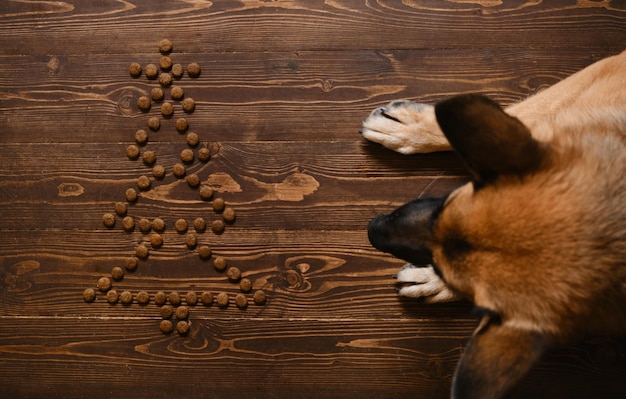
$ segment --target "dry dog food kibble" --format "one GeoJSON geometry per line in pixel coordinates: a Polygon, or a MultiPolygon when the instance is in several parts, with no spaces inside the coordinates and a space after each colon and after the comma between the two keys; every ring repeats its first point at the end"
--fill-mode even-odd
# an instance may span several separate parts
{"type": "Polygon", "coordinates": [[[136,256],[141,259],[146,259],[149,255],[149,251],[147,247],[145,245],[141,244],[136,247],[135,252],[136,256]]]}
{"type": "Polygon", "coordinates": [[[117,266],[116,266],[112,268],[111,273],[113,279],[117,281],[122,280],[124,276],[124,271],[121,267],[117,266]]]}
{"type": "Polygon", "coordinates": [[[145,144],[148,140],[148,136],[147,132],[144,129],[140,129],[136,131],[135,135],[135,139],[138,144],[145,144]]]}
{"type": "Polygon", "coordinates": [[[167,300],[167,295],[162,291],[158,291],[154,296],[154,301],[156,305],[161,306],[165,304],[167,300]]]}
{"type": "Polygon", "coordinates": [[[171,304],[176,306],[180,305],[181,301],[181,297],[179,293],[175,291],[172,291],[169,295],[169,300],[171,304]]]}
{"type": "Polygon", "coordinates": [[[150,117],[148,120],[147,125],[151,130],[155,131],[159,130],[160,126],[160,119],[157,117],[150,117]]]}
{"type": "Polygon", "coordinates": [[[136,190],[132,188],[128,188],[125,193],[125,196],[128,202],[132,203],[136,202],[138,198],[138,194],[136,190]]]}
{"type": "Polygon", "coordinates": [[[162,89],[163,88],[157,87],[151,89],[151,98],[155,101],[159,101],[163,100],[164,96],[164,93],[162,89]]]}
{"type": "Polygon", "coordinates": [[[258,305],[261,305],[265,303],[266,301],[266,295],[264,291],[262,290],[258,290],[254,293],[253,298],[254,302],[258,305]]]}
{"type": "Polygon", "coordinates": [[[182,65],[177,63],[172,66],[171,73],[174,78],[178,79],[182,77],[184,73],[184,69],[182,65]]]}
{"type": "Polygon", "coordinates": [[[135,224],[134,218],[130,216],[127,216],[123,218],[122,222],[122,226],[125,231],[130,232],[134,230],[135,224]]]}
{"type": "Polygon", "coordinates": [[[182,233],[186,232],[188,228],[188,224],[186,220],[181,218],[181,219],[176,220],[175,224],[175,228],[177,232],[182,233]]]}
{"type": "Polygon", "coordinates": [[[155,218],[152,223],[152,226],[155,231],[159,232],[163,232],[165,229],[166,225],[164,220],[160,218],[155,218]]]}
{"type": "Polygon", "coordinates": [[[201,233],[205,231],[206,227],[206,223],[205,219],[199,217],[194,220],[193,225],[196,232],[201,233]]]}
{"type": "Polygon", "coordinates": [[[224,199],[220,198],[215,198],[212,205],[215,212],[221,212],[223,211],[225,207],[225,203],[224,199]]]}
{"type": "Polygon", "coordinates": [[[252,287],[252,282],[250,279],[246,278],[242,278],[240,282],[240,290],[243,292],[247,292],[251,291],[252,287]]]}
{"type": "Polygon", "coordinates": [[[243,294],[237,294],[235,297],[235,302],[238,308],[243,309],[247,307],[248,305],[248,301],[247,297],[243,294]]]}
{"type": "Polygon", "coordinates": [[[115,207],[115,211],[118,215],[122,216],[126,214],[127,212],[127,206],[125,203],[121,202],[116,202],[115,207]]]}
{"type": "Polygon", "coordinates": [[[195,147],[196,146],[199,144],[199,138],[198,134],[194,132],[187,133],[186,140],[189,146],[195,147]]]}
{"type": "Polygon", "coordinates": [[[144,218],[142,218],[137,222],[140,231],[144,233],[146,233],[150,231],[152,227],[151,223],[148,219],[144,218]]]}
{"type": "Polygon", "coordinates": [[[174,109],[172,103],[168,102],[164,102],[161,107],[161,112],[164,117],[171,117],[173,114],[174,113],[174,109]]]}
{"type": "Polygon", "coordinates": [[[188,291],[185,297],[186,304],[191,306],[196,305],[196,304],[198,300],[198,295],[193,291],[188,291]]]}
{"type": "Polygon", "coordinates": [[[182,107],[185,112],[190,113],[194,111],[195,109],[195,101],[193,98],[187,97],[182,102],[182,107]]]}
{"type": "Polygon", "coordinates": [[[173,100],[181,100],[184,96],[184,91],[182,87],[178,86],[172,86],[170,90],[170,95],[173,100]]]}
{"type": "Polygon", "coordinates": [[[117,303],[119,299],[119,295],[116,290],[111,290],[107,292],[106,296],[107,302],[111,304],[115,304],[117,303]]]}
{"type": "Polygon", "coordinates": [[[228,207],[224,209],[223,214],[223,219],[227,222],[232,222],[235,220],[236,216],[234,209],[228,207]]]}
{"type": "Polygon", "coordinates": [[[176,325],[176,329],[179,334],[180,335],[184,335],[188,333],[190,328],[190,323],[184,320],[179,320],[176,325]]]}
{"type": "Polygon", "coordinates": [[[151,99],[146,96],[140,96],[137,101],[137,105],[140,110],[146,112],[150,110],[151,106],[151,99]]]}
{"type": "Polygon", "coordinates": [[[114,215],[110,213],[105,213],[102,218],[103,223],[105,226],[110,228],[115,226],[115,224],[116,220],[114,215]]]}
{"type": "Polygon", "coordinates": [[[178,118],[175,125],[178,132],[183,133],[187,130],[189,126],[188,122],[186,118],[178,118]]]}
{"type": "Polygon", "coordinates": [[[163,54],[169,54],[173,49],[173,45],[171,41],[167,39],[162,39],[159,43],[159,51],[163,54]]]}
{"type": "Polygon", "coordinates": [[[186,173],[186,168],[183,164],[179,163],[178,163],[173,166],[172,171],[175,177],[180,178],[184,177],[186,173]]]}
{"type": "Polygon", "coordinates": [[[241,272],[239,268],[233,266],[228,268],[227,272],[227,276],[230,281],[235,282],[239,281],[241,278],[241,272]]]}
{"type": "Polygon", "coordinates": [[[101,291],[105,292],[111,289],[112,285],[111,280],[107,277],[102,277],[98,280],[97,285],[98,289],[101,291]]]}
{"type": "Polygon", "coordinates": [[[198,175],[194,173],[187,176],[186,179],[187,182],[190,187],[195,188],[199,186],[200,184],[200,179],[198,175]]]}
{"type": "Polygon", "coordinates": [[[93,302],[96,298],[96,294],[95,290],[91,288],[88,288],[84,290],[83,294],[83,298],[85,302],[93,302]]]}
{"type": "Polygon", "coordinates": [[[207,200],[211,199],[213,195],[213,191],[211,187],[207,185],[202,185],[200,188],[199,192],[200,196],[203,200],[207,200]]]}
{"type": "Polygon", "coordinates": [[[160,314],[163,319],[168,319],[172,317],[174,313],[174,310],[172,306],[170,305],[163,305],[160,309],[160,314]]]}
{"type": "Polygon", "coordinates": [[[229,302],[229,298],[227,293],[225,292],[219,292],[216,298],[217,305],[221,307],[225,307],[228,306],[229,302]]]}
{"type": "Polygon", "coordinates": [[[214,220],[211,224],[211,228],[214,233],[217,234],[221,234],[223,233],[225,229],[225,225],[223,221],[221,220],[214,220]]]}
{"type": "Polygon", "coordinates": [[[142,159],[145,164],[148,165],[153,165],[156,161],[156,155],[155,151],[148,150],[150,151],[145,151],[142,155],[142,159]]]}
{"type": "Polygon", "coordinates": [[[189,314],[189,310],[187,306],[178,306],[175,311],[175,315],[178,320],[184,320],[188,318],[189,314]]]}
{"type": "Polygon", "coordinates": [[[226,259],[222,257],[216,257],[213,263],[214,263],[214,268],[219,271],[222,271],[226,269],[227,263],[226,259]]]}
{"type": "Polygon", "coordinates": [[[211,156],[211,152],[208,148],[204,147],[198,150],[198,157],[201,162],[207,162],[210,160],[211,156]]]}
{"type": "Polygon", "coordinates": [[[194,62],[189,64],[188,63],[187,69],[189,76],[194,78],[199,76],[201,72],[201,68],[199,64],[194,62]]]}
{"type": "Polygon", "coordinates": [[[139,148],[135,145],[129,145],[126,150],[127,157],[132,160],[138,159],[140,152],[139,148]]]}
{"type": "Polygon", "coordinates": [[[156,79],[158,76],[158,68],[156,65],[152,64],[149,64],[145,66],[144,71],[145,69],[145,74],[148,79],[156,79]]]}
{"type": "Polygon", "coordinates": [[[161,165],[155,165],[153,168],[152,172],[154,177],[157,179],[163,179],[166,173],[165,167],[161,165]]]}
{"type": "Polygon", "coordinates": [[[194,158],[194,152],[190,149],[187,148],[187,149],[182,150],[180,156],[181,160],[186,163],[189,163],[193,162],[194,158]]]}
{"type": "Polygon", "coordinates": [[[169,334],[173,332],[174,327],[172,321],[168,320],[161,320],[159,324],[159,328],[161,332],[162,332],[165,334],[169,334]]]}
{"type": "Polygon", "coordinates": [[[168,56],[162,56],[159,61],[159,65],[162,70],[166,70],[166,71],[171,69],[173,64],[172,59],[168,56]]]}
{"type": "Polygon", "coordinates": [[[197,243],[197,238],[195,234],[193,233],[188,233],[186,236],[185,240],[186,246],[190,249],[192,249],[196,247],[197,243]]]}
{"type": "Polygon", "coordinates": [[[145,305],[149,303],[150,302],[150,298],[149,294],[145,291],[141,291],[137,293],[136,297],[138,304],[143,305],[145,305]]]}
{"type": "Polygon", "coordinates": [[[140,76],[142,72],[142,68],[140,64],[136,62],[134,62],[130,64],[129,68],[129,72],[132,77],[138,77],[140,76]]]}
{"type": "Polygon", "coordinates": [[[152,233],[150,236],[150,242],[152,247],[155,248],[160,248],[163,244],[163,238],[161,234],[157,233],[152,233]]]}
{"type": "Polygon", "coordinates": [[[126,270],[131,271],[137,270],[136,269],[138,265],[137,258],[133,257],[129,257],[125,259],[125,261],[124,266],[126,270]]]}
{"type": "Polygon", "coordinates": [[[213,296],[211,292],[206,291],[201,293],[200,299],[203,304],[209,306],[207,305],[211,305],[213,302],[213,296]]]}
{"type": "Polygon", "coordinates": [[[212,253],[211,248],[208,246],[205,245],[198,248],[198,250],[199,256],[203,259],[207,259],[211,257],[212,253]]]}
{"type": "Polygon", "coordinates": [[[172,76],[168,73],[161,73],[159,76],[159,84],[160,82],[161,86],[166,87],[170,86],[172,82],[172,76]]]}
{"type": "Polygon", "coordinates": [[[128,305],[133,303],[133,296],[131,292],[129,291],[124,291],[120,294],[119,299],[122,304],[128,305]]]}
{"type": "Polygon", "coordinates": [[[151,185],[151,181],[150,180],[147,176],[143,175],[137,179],[137,182],[139,189],[144,190],[145,190],[149,189],[151,185]]]}

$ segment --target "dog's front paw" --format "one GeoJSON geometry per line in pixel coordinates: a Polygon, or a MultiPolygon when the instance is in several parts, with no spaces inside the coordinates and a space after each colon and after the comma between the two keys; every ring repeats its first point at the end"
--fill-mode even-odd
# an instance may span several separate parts
{"type": "Polygon", "coordinates": [[[398,100],[390,103],[386,106],[375,109],[363,123],[361,131],[363,137],[402,154],[422,153],[449,150],[450,146],[440,129],[436,120],[433,105],[416,103],[406,100],[398,100]]]}
{"type": "Polygon", "coordinates": [[[417,267],[411,264],[406,264],[399,272],[396,277],[399,287],[399,295],[414,298],[422,298],[426,303],[448,302],[460,299],[460,296],[453,290],[437,275],[432,266],[417,267]]]}

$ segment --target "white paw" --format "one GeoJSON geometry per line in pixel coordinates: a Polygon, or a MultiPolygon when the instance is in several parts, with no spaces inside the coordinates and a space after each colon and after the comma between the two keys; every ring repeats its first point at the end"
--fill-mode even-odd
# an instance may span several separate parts
{"type": "Polygon", "coordinates": [[[363,123],[361,133],[365,139],[381,144],[387,148],[403,154],[424,153],[429,152],[449,150],[450,146],[440,129],[436,120],[433,105],[416,103],[406,100],[398,100],[390,103],[386,106],[375,109],[363,123]]]}
{"type": "Polygon", "coordinates": [[[402,286],[399,290],[399,295],[414,298],[423,298],[425,302],[430,303],[454,301],[460,299],[459,295],[447,286],[445,282],[436,274],[432,266],[417,267],[411,264],[406,264],[399,272],[396,277],[398,284],[402,286]]]}

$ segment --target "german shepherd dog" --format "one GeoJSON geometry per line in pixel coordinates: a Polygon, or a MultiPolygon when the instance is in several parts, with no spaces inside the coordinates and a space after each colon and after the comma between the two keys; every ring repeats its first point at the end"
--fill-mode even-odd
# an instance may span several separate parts
{"type": "Polygon", "coordinates": [[[507,395],[549,347],[570,343],[590,334],[623,334],[626,330],[626,56],[625,52],[595,63],[538,94],[505,109],[483,95],[471,94],[454,97],[433,106],[400,100],[374,110],[363,123],[361,133],[367,139],[404,154],[454,149],[471,173],[472,181],[442,198],[417,199],[371,221],[368,228],[369,239],[374,247],[409,262],[397,274],[400,295],[419,298],[429,303],[451,301],[464,298],[473,302],[482,317],[460,360],[453,380],[452,398],[500,398],[507,395]]]}

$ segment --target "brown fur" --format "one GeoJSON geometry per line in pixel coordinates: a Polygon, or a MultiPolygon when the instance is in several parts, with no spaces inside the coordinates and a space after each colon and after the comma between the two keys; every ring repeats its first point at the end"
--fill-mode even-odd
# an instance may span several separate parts
{"type": "Polygon", "coordinates": [[[468,298],[486,312],[459,364],[453,387],[453,398],[499,398],[506,395],[550,346],[574,341],[588,334],[618,334],[626,332],[626,52],[591,65],[541,93],[503,111],[499,106],[482,96],[465,94],[433,106],[397,101],[374,111],[363,125],[363,136],[404,154],[453,148],[462,158],[475,179],[440,200],[416,200],[387,215],[380,216],[370,223],[369,233],[373,246],[411,262],[432,263],[432,268],[408,266],[399,271],[400,295],[422,297],[431,302],[468,298]]]}

